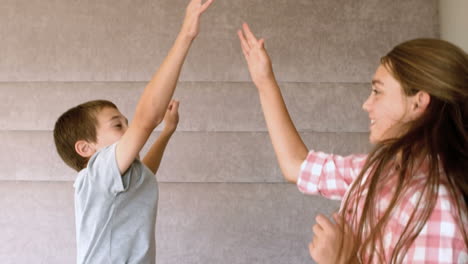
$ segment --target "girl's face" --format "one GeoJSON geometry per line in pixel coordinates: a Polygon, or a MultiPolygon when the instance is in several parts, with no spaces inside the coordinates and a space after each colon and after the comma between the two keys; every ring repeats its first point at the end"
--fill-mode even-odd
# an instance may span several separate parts
{"type": "Polygon", "coordinates": [[[369,141],[373,144],[380,142],[386,139],[397,137],[403,133],[401,126],[411,120],[411,108],[413,104],[413,98],[405,95],[400,84],[390,73],[385,66],[380,65],[377,69],[372,81],[372,91],[370,95],[363,105],[363,109],[369,114],[370,124],[370,134],[369,141]]]}

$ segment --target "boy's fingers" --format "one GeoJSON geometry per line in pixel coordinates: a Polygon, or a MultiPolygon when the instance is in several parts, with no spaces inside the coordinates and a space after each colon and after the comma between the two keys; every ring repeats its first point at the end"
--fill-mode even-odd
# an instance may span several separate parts
{"type": "Polygon", "coordinates": [[[214,0],[209,0],[205,2],[200,8],[200,13],[202,13],[212,4],[214,0]]]}
{"type": "Polygon", "coordinates": [[[172,109],[173,101],[174,100],[171,100],[168,105],[167,109],[170,110],[172,109]]]}
{"type": "Polygon", "coordinates": [[[180,102],[175,100],[174,99],[173,107],[172,111],[174,112],[178,112],[180,102]]]}

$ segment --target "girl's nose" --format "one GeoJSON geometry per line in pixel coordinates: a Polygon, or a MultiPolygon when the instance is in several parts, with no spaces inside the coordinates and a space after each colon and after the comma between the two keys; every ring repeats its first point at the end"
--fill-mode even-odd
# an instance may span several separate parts
{"type": "Polygon", "coordinates": [[[367,98],[364,102],[362,106],[362,109],[368,112],[370,111],[370,98],[371,97],[367,98]]]}

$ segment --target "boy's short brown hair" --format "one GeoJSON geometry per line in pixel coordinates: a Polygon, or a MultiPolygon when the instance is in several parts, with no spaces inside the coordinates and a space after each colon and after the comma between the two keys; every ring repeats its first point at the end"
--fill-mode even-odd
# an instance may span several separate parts
{"type": "Polygon", "coordinates": [[[79,105],[70,109],[61,115],[55,123],[54,132],[54,140],[57,151],[59,155],[66,164],[77,171],[79,171],[86,166],[88,159],[81,156],[75,151],[75,143],[80,140],[85,140],[89,142],[96,142],[96,129],[98,124],[96,114],[105,107],[111,107],[117,109],[115,104],[106,100],[94,100],[79,105]]]}

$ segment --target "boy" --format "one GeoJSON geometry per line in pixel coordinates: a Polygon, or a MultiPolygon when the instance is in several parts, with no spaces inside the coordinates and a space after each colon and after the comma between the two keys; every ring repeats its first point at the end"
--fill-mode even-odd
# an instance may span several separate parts
{"type": "Polygon", "coordinates": [[[66,164],[79,172],[75,184],[75,209],[77,240],[77,263],[155,263],[155,225],[158,195],[157,184],[154,175],[158,168],[165,148],[178,123],[178,101],[171,101],[183,62],[193,41],[199,32],[199,18],[214,0],[209,0],[202,4],[202,0],[190,0],[181,30],[171,50],[154,76],[145,89],[137,105],[132,123],[128,125],[127,120],[112,102],[101,100],[88,102],[68,110],[57,120],[54,130],[54,138],[57,151],[66,164]],[[152,132],[164,119],[165,128],[142,161],[138,160],[138,154],[152,132]]]}

